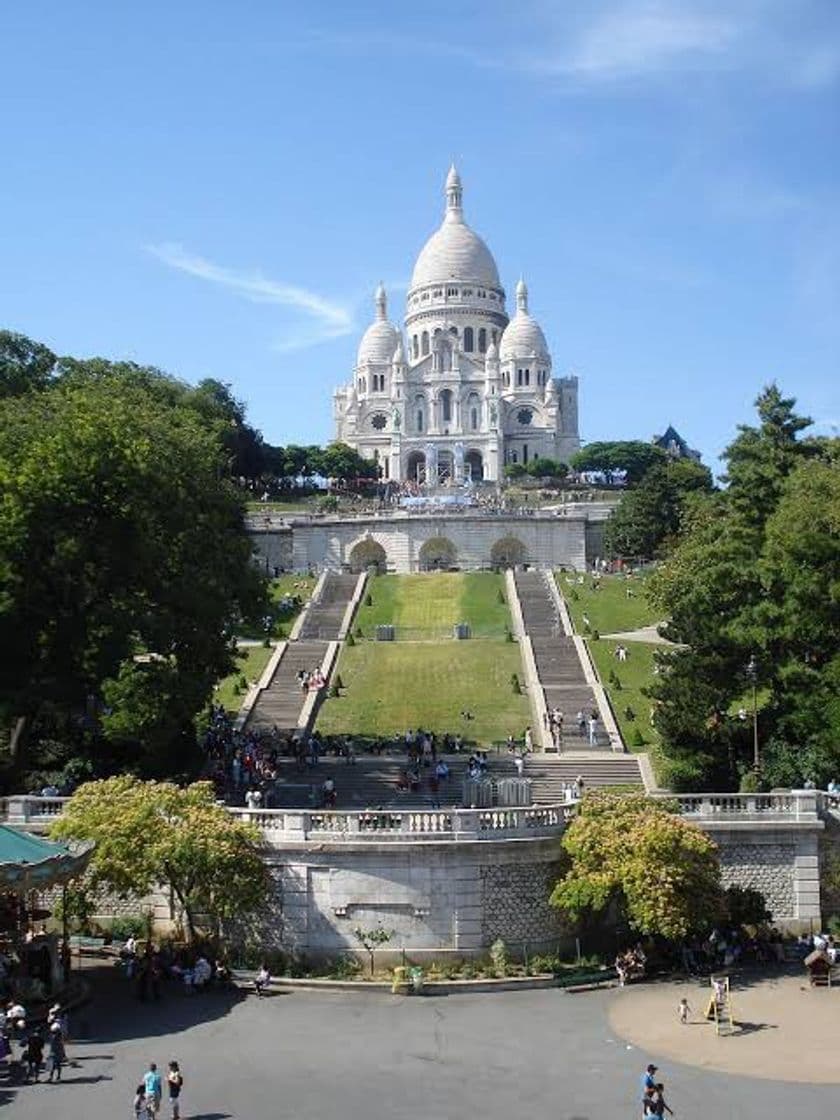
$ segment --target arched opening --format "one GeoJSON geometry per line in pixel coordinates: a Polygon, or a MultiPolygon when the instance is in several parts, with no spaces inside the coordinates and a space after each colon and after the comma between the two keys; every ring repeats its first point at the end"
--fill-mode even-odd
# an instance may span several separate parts
{"type": "Polygon", "coordinates": [[[406,467],[406,476],[409,481],[417,483],[421,483],[425,482],[426,474],[426,465],[425,454],[421,451],[412,451],[408,457],[406,467]]]}
{"type": "Polygon", "coordinates": [[[372,538],[365,538],[354,545],[349,554],[349,564],[352,572],[356,574],[373,569],[381,574],[386,571],[387,559],[385,551],[382,545],[372,538]]]}
{"type": "Polygon", "coordinates": [[[483,459],[481,453],[474,449],[467,452],[464,459],[465,475],[468,480],[473,482],[477,482],[483,480],[483,459]]]}
{"type": "Polygon", "coordinates": [[[463,335],[463,348],[465,352],[470,353],[474,351],[474,332],[472,327],[465,327],[463,335]]]}
{"type": "Polygon", "coordinates": [[[421,394],[415,397],[414,405],[415,419],[415,428],[418,433],[424,432],[425,428],[425,399],[421,394]]]}
{"type": "Polygon", "coordinates": [[[452,391],[448,389],[443,389],[439,396],[441,412],[441,420],[445,423],[451,423],[453,416],[453,407],[452,409],[453,396],[452,391]]]}
{"type": "Polygon", "coordinates": [[[413,337],[412,342],[413,357],[416,359],[419,355],[419,339],[416,333],[413,337]]]}
{"type": "Polygon", "coordinates": [[[485,328],[480,328],[478,334],[478,348],[480,353],[485,353],[487,349],[487,333],[485,328]]]}
{"type": "Polygon", "coordinates": [[[480,424],[480,399],[476,393],[470,393],[467,399],[467,409],[466,413],[467,417],[469,430],[474,432],[479,430],[480,424]]]}
{"type": "Polygon", "coordinates": [[[423,330],[421,338],[421,352],[423,356],[429,355],[430,350],[429,333],[423,330]]]}
{"type": "Polygon", "coordinates": [[[509,535],[497,540],[491,548],[490,560],[493,566],[499,568],[513,568],[526,562],[527,556],[527,551],[523,543],[517,538],[509,535]]]}
{"type": "Polygon", "coordinates": [[[442,537],[433,537],[423,543],[419,555],[420,570],[424,571],[443,570],[450,569],[456,564],[457,556],[455,547],[449,539],[442,537]]]}

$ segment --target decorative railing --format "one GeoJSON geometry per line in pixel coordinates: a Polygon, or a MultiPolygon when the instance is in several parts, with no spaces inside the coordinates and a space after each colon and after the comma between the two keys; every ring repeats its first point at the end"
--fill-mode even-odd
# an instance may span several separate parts
{"type": "MultiPolygon", "coordinates": [[[[311,839],[361,842],[383,840],[400,840],[410,836],[422,840],[465,841],[558,836],[575,813],[576,802],[519,807],[368,810],[362,811],[229,808],[234,817],[257,825],[270,841],[281,842],[311,839]]],[[[717,827],[739,823],[815,823],[828,811],[840,812],[840,796],[820,791],[792,791],[764,794],[656,794],[675,803],[681,815],[703,826],[717,827]]],[[[62,814],[67,798],[20,795],[0,799],[0,822],[41,832],[62,814]]]]}
{"type": "Polygon", "coordinates": [[[820,799],[826,795],[810,790],[795,790],[777,793],[734,794],[673,794],[663,793],[655,795],[675,802],[681,815],[697,822],[747,822],[766,821],[791,822],[816,820],[820,811],[825,808],[820,799]]]}

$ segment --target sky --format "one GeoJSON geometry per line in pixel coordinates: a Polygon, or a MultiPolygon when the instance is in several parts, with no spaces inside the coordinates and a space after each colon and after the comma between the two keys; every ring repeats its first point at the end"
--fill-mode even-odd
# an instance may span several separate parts
{"type": "Polygon", "coordinates": [[[384,281],[392,320],[401,321],[414,258],[442,218],[444,177],[453,158],[463,176],[465,216],[494,252],[511,307],[516,279],[527,278],[531,310],[548,336],[556,375],[578,374],[582,439],[648,438],[672,423],[713,467],[763,385],[774,379],[828,435],[840,425],[840,4],[835,0],[624,0],[422,3],[255,0],[149,0],[132,5],[94,0],[29,0],[0,9],[0,152],[0,324],[78,357],[97,355],[152,364],[193,383],[208,376],[230,383],[256,425],[273,444],[325,442],[332,436],[332,390],[350,379],[359,337],[373,315],[373,290],[384,281]]]}

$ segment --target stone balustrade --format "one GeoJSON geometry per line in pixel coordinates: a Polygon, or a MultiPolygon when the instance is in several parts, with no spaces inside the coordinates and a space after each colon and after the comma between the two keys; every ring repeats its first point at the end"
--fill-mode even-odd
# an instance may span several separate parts
{"type": "Polygon", "coordinates": [[[717,823],[728,826],[742,822],[746,824],[764,823],[771,824],[814,824],[825,809],[821,799],[825,796],[816,791],[795,790],[781,793],[683,794],[658,793],[654,796],[674,801],[681,815],[701,825],[717,823]]]}
{"type": "Polygon", "coordinates": [[[384,842],[401,840],[447,842],[543,838],[559,835],[573,815],[574,802],[554,805],[476,809],[335,811],[331,810],[254,810],[237,808],[229,810],[240,819],[256,824],[270,842],[280,843],[312,840],[338,842],[384,842]]]}

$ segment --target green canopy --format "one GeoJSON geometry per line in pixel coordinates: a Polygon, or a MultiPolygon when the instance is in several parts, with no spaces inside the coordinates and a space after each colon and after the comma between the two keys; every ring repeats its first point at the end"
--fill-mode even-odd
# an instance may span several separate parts
{"type": "Polygon", "coordinates": [[[74,878],[84,870],[92,852],[94,845],[92,841],[81,843],[56,843],[0,824],[0,890],[30,891],[41,890],[74,878]]]}

